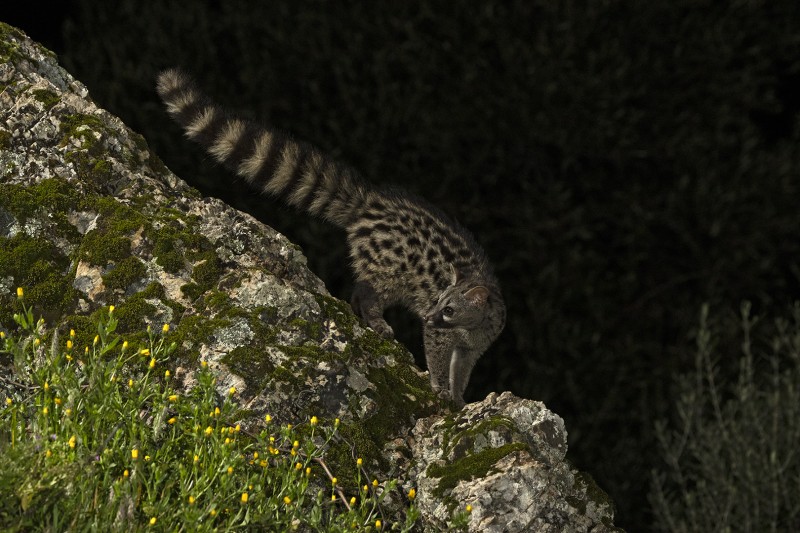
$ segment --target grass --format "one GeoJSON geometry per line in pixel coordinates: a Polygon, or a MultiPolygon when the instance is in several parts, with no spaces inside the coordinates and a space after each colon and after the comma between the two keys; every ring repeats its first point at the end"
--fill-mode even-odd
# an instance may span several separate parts
{"type": "MultiPolygon", "coordinates": [[[[17,289],[16,333],[0,332],[0,361],[13,369],[0,382],[7,397],[0,396],[0,529],[5,531],[162,530],[222,531],[254,528],[270,531],[411,531],[419,516],[412,491],[394,499],[395,511],[388,511],[387,494],[399,492],[397,479],[382,481],[368,477],[361,460],[337,468],[356,470],[340,473],[356,480],[355,488],[342,487],[324,459],[327,447],[337,435],[338,419],[326,423],[316,417],[296,426],[266,417],[258,433],[243,430],[237,419],[236,389],[231,387],[223,397],[217,392],[214,375],[203,362],[192,373],[190,391],[179,387],[169,358],[176,346],[164,343],[165,324],[161,332],[149,329],[145,345],[133,347],[114,332],[117,325],[113,305],[100,317],[92,346],[74,346],[74,331],[62,338],[57,331],[49,331],[24,303],[24,291],[17,289]]],[[[454,516],[454,528],[467,523],[464,511],[454,516]]]]}

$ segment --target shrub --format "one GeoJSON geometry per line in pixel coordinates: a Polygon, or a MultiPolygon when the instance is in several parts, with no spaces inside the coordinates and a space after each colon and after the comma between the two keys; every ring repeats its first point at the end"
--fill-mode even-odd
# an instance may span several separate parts
{"type": "Polygon", "coordinates": [[[797,453],[800,436],[800,306],[795,305],[791,321],[777,320],[769,342],[759,343],[761,327],[754,329],[759,320],[751,316],[749,304],[744,304],[741,313],[741,355],[738,359],[738,375],[736,380],[722,380],[721,364],[734,360],[718,348],[721,335],[713,333],[708,320],[708,306],[703,306],[697,339],[696,370],[680,380],[680,395],[676,405],[677,422],[671,426],[661,423],[657,425],[657,434],[666,467],[655,473],[650,497],[658,529],[665,531],[796,531],[800,525],[800,458],[797,453]]]}

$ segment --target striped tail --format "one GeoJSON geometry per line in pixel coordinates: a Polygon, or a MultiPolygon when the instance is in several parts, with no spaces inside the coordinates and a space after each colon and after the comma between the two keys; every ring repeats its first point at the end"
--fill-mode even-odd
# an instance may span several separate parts
{"type": "Polygon", "coordinates": [[[268,194],[282,198],[290,205],[324,218],[341,227],[347,227],[357,219],[367,199],[368,191],[354,172],[349,168],[325,157],[316,149],[310,145],[292,140],[289,136],[228,114],[201,91],[190,77],[177,69],[163,71],[158,77],[157,90],[169,113],[185,130],[187,137],[204,147],[213,157],[257,188],[268,194]]]}

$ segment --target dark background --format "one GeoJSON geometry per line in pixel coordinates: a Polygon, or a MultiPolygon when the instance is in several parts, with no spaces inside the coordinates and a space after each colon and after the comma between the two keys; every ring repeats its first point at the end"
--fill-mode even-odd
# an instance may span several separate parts
{"type": "MultiPolygon", "coordinates": [[[[335,295],[347,299],[351,281],[342,234],[245,189],[189,142],[167,118],[153,91],[157,71],[176,64],[194,73],[209,92],[238,111],[290,131],[355,166],[373,182],[399,185],[427,198],[472,230],[493,260],[507,298],[509,322],[503,335],[478,364],[467,393],[468,402],[503,389],[544,402],[566,420],[573,464],[593,475],[619,506],[617,524],[633,531],[649,530],[648,489],[652,470],[662,468],[653,433],[655,420],[672,418],[676,377],[692,368],[695,327],[702,302],[733,322],[742,300],[751,300],[757,314],[781,313],[800,296],[800,2],[711,1],[591,2],[532,0],[469,2],[327,2],[310,0],[157,2],[75,0],[2,17],[58,53],[61,63],[90,89],[91,96],[141,134],[172,170],[208,195],[220,197],[282,231],[303,247],[311,266],[335,295]]],[[[400,312],[390,320],[422,364],[418,325],[400,312]]],[[[723,374],[736,362],[719,360],[723,374]]]]}

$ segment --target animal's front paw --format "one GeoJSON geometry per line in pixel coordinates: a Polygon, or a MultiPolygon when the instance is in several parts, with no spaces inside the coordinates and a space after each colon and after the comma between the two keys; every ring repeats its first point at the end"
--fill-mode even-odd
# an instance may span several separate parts
{"type": "Polygon", "coordinates": [[[394,335],[393,330],[386,321],[382,319],[377,319],[379,320],[374,320],[368,324],[370,328],[383,337],[387,339],[393,339],[394,335]]]}

